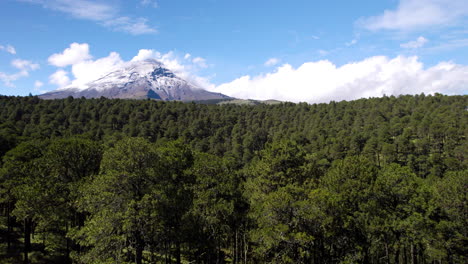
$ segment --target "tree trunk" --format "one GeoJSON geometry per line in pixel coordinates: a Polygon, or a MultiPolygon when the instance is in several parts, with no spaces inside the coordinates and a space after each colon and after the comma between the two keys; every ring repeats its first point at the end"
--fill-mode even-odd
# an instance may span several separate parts
{"type": "Polygon", "coordinates": [[[181,264],[181,248],[180,241],[177,240],[176,245],[176,253],[175,251],[176,264],[181,264]]]}
{"type": "Polygon", "coordinates": [[[370,264],[369,255],[369,250],[366,246],[364,254],[363,264],[370,264]]]}
{"type": "Polygon", "coordinates": [[[137,232],[135,236],[136,236],[136,246],[135,251],[136,249],[135,259],[135,263],[138,264],[142,264],[143,252],[144,247],[144,243],[143,239],[142,239],[140,234],[137,232]]]}
{"type": "Polygon", "coordinates": [[[216,264],[219,264],[220,262],[220,248],[218,239],[217,239],[215,235],[216,243],[216,264]]]}
{"type": "Polygon", "coordinates": [[[30,218],[26,218],[24,221],[24,264],[29,264],[28,253],[30,252],[31,248],[31,224],[32,220],[30,218]]]}
{"type": "Polygon", "coordinates": [[[168,264],[168,255],[167,242],[164,242],[163,246],[164,248],[164,256],[165,264],[168,264]]]}
{"type": "Polygon", "coordinates": [[[447,256],[447,263],[449,264],[453,264],[453,260],[451,251],[449,250],[448,249],[447,256]]]}
{"type": "Polygon", "coordinates": [[[7,204],[7,252],[9,252],[11,248],[11,236],[12,228],[10,212],[10,201],[8,201],[7,204]]]}
{"type": "Polygon", "coordinates": [[[151,263],[156,263],[155,252],[154,245],[153,247],[153,242],[151,242],[150,250],[151,258],[151,263]]]}
{"type": "Polygon", "coordinates": [[[390,260],[388,247],[388,243],[385,243],[386,258],[386,263],[389,264],[390,264],[390,260]]]}
{"type": "Polygon", "coordinates": [[[66,234],[65,233],[66,239],[66,256],[69,261],[70,259],[70,238],[69,238],[66,236],[68,234],[69,230],[69,224],[67,220],[66,222],[66,234]]]}
{"type": "Polygon", "coordinates": [[[426,263],[424,253],[424,248],[422,244],[419,244],[418,248],[419,248],[418,252],[419,258],[419,263],[425,264],[426,263]]]}
{"type": "Polygon", "coordinates": [[[136,250],[135,263],[138,264],[142,264],[143,250],[140,246],[137,245],[136,250]]]}
{"type": "Polygon", "coordinates": [[[245,262],[243,263],[247,264],[247,259],[248,247],[246,239],[245,232],[244,233],[244,258],[245,262]]]}
{"type": "Polygon", "coordinates": [[[405,242],[403,249],[403,259],[404,257],[403,263],[409,263],[408,258],[408,254],[407,254],[408,252],[406,243],[405,242]]]}
{"type": "Polygon", "coordinates": [[[235,233],[234,250],[233,264],[236,264],[237,263],[238,251],[238,230],[236,229],[235,233]]]}
{"type": "Polygon", "coordinates": [[[400,249],[400,246],[398,245],[396,249],[395,254],[394,263],[400,263],[400,257],[399,255],[400,251],[399,253],[400,249]]]}

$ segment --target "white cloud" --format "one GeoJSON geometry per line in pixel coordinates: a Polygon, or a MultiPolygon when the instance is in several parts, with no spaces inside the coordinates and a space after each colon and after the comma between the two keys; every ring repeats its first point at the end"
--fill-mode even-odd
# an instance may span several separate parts
{"type": "Polygon", "coordinates": [[[427,39],[421,36],[416,39],[416,40],[401,44],[400,47],[408,49],[415,49],[420,48],[425,45],[428,41],[427,39]]]}
{"type": "Polygon", "coordinates": [[[115,52],[111,52],[108,56],[93,61],[93,60],[84,61],[73,65],[72,68],[72,72],[75,79],[70,83],[69,87],[81,88],[85,88],[87,83],[91,81],[95,80],[109,72],[123,66],[124,62],[121,58],[119,54],[115,52]]]}
{"type": "Polygon", "coordinates": [[[155,33],[158,31],[154,28],[150,27],[147,23],[147,19],[143,18],[133,19],[129,17],[119,17],[114,19],[103,22],[103,25],[110,27],[117,31],[126,32],[133,35],[139,35],[146,34],[155,33]]]}
{"type": "Polygon", "coordinates": [[[29,72],[32,71],[39,69],[40,65],[27,60],[17,59],[11,61],[11,65],[15,68],[19,70],[18,72],[12,74],[8,74],[3,72],[0,72],[0,81],[6,86],[10,87],[14,87],[16,86],[12,83],[15,81],[21,78],[29,76],[29,72]]]}
{"type": "Polygon", "coordinates": [[[0,50],[3,50],[13,55],[17,54],[16,53],[16,49],[12,46],[10,45],[2,46],[4,45],[0,45],[0,50]]]}
{"type": "Polygon", "coordinates": [[[267,60],[264,64],[264,66],[270,67],[273,66],[277,65],[280,61],[278,58],[271,58],[267,60]]]}
{"type": "Polygon", "coordinates": [[[133,57],[131,61],[135,62],[136,61],[140,61],[148,59],[157,59],[161,58],[161,53],[158,52],[154,50],[146,49],[140,49],[138,53],[135,57],[133,57]]]}
{"type": "Polygon", "coordinates": [[[159,6],[157,1],[155,0],[142,0],[140,3],[141,5],[146,6],[150,6],[154,8],[158,8],[158,6],[159,6]]]}
{"type": "Polygon", "coordinates": [[[345,45],[349,47],[350,46],[356,45],[355,44],[359,41],[356,39],[354,39],[349,42],[345,43],[345,45]]]}
{"type": "Polygon", "coordinates": [[[425,69],[417,57],[409,57],[399,56],[392,59],[382,56],[376,56],[360,61],[351,63],[338,67],[328,60],[324,60],[305,63],[296,69],[288,64],[278,67],[274,72],[252,77],[247,75],[228,83],[222,84],[211,90],[235,97],[264,100],[269,99],[274,99],[297,102],[304,101],[312,103],[321,102],[327,102],[331,100],[351,100],[366,97],[377,97],[385,95],[415,94],[426,93],[463,94],[467,92],[468,82],[468,66],[459,65],[449,62],[442,62],[435,66],[425,69]]]}
{"type": "MultiPolygon", "coordinates": [[[[67,72],[63,70],[59,70],[49,77],[50,83],[56,84],[60,88],[74,88],[83,89],[87,88],[87,83],[105,75],[106,74],[124,66],[129,63],[149,59],[153,59],[157,60],[180,77],[195,84],[200,87],[207,88],[215,87],[206,78],[195,75],[199,70],[207,66],[205,58],[197,57],[192,60],[185,60],[191,57],[186,55],[182,57],[177,56],[174,52],[170,52],[163,54],[157,51],[150,49],[142,49],[129,61],[123,61],[118,53],[112,52],[109,56],[93,60],[72,60],[62,63],[56,63],[56,66],[67,65],[71,64],[71,72],[74,78],[70,79],[67,72]]],[[[59,56],[64,55],[59,53],[59,56]]]]}
{"type": "Polygon", "coordinates": [[[371,57],[364,60],[337,66],[327,60],[323,60],[305,63],[298,68],[294,68],[288,64],[284,64],[271,73],[254,76],[243,76],[231,82],[215,86],[206,78],[196,75],[201,68],[200,62],[186,55],[179,56],[173,52],[163,53],[150,49],[142,49],[129,62],[123,61],[118,53],[112,52],[109,56],[93,60],[87,60],[76,63],[71,66],[71,72],[74,79],[68,77],[69,73],[63,70],[59,70],[50,77],[50,82],[62,87],[86,88],[87,83],[129,63],[149,59],[156,59],[180,77],[210,91],[220,92],[233,97],[257,99],[261,100],[274,99],[297,102],[302,101],[313,102],[327,102],[331,100],[350,100],[365,97],[376,97],[384,95],[414,94],[425,93],[464,94],[468,86],[468,66],[458,65],[451,62],[442,62],[433,67],[427,68],[415,57],[400,56],[393,58],[389,58],[382,56],[371,57]]]}
{"type": "Polygon", "coordinates": [[[448,50],[452,50],[461,48],[468,47],[468,38],[464,38],[466,39],[452,39],[444,42],[438,45],[437,45],[427,48],[428,51],[434,52],[438,52],[448,50]]]}
{"type": "Polygon", "coordinates": [[[81,88],[85,87],[85,84],[100,77],[104,74],[111,71],[117,67],[121,66],[124,63],[119,54],[115,52],[111,52],[109,56],[94,60],[89,51],[89,45],[86,43],[81,44],[77,43],[72,43],[69,48],[66,49],[61,53],[51,55],[48,60],[50,64],[59,67],[71,66],[71,72],[75,78],[72,81],[68,75],[68,72],[64,70],[59,70],[57,71],[49,77],[50,83],[57,85],[60,88],[74,87],[75,88],[81,88]]]}
{"type": "Polygon", "coordinates": [[[68,72],[63,70],[57,70],[56,72],[49,77],[49,82],[52,84],[54,84],[61,88],[65,87],[70,84],[70,79],[68,76],[68,72]]]}
{"type": "Polygon", "coordinates": [[[17,59],[16,59],[11,62],[11,64],[12,66],[18,69],[23,71],[27,71],[32,70],[32,71],[36,70],[40,68],[40,65],[27,60],[17,59]]]}
{"type": "MultiPolygon", "coordinates": [[[[49,62],[58,67],[62,67],[71,65],[71,72],[74,78],[70,79],[67,72],[63,70],[55,72],[50,78],[50,83],[56,84],[60,88],[70,88],[70,87],[82,89],[87,88],[87,83],[96,79],[118,68],[122,67],[129,62],[123,61],[118,53],[114,52],[110,53],[109,56],[93,60],[89,52],[89,45],[85,43],[81,44],[73,43],[70,47],[63,52],[49,57],[49,62]]],[[[169,69],[182,78],[192,82],[197,85],[203,87],[213,87],[207,79],[194,75],[199,69],[207,67],[206,60],[200,57],[197,57],[189,61],[180,58],[172,52],[163,54],[157,51],[150,49],[141,49],[136,56],[133,57],[130,62],[134,62],[149,59],[155,59],[161,62],[169,69]]],[[[189,58],[186,53],[185,58],[189,58]]]]}
{"type": "Polygon", "coordinates": [[[138,61],[148,59],[154,59],[160,61],[167,68],[172,71],[180,77],[189,81],[200,87],[207,88],[212,88],[215,86],[209,82],[207,78],[201,77],[196,75],[196,71],[197,73],[200,68],[207,68],[206,60],[200,57],[197,57],[192,60],[186,61],[192,56],[187,52],[182,59],[177,56],[174,52],[170,52],[163,54],[157,51],[153,50],[145,49],[141,49],[136,56],[132,58],[131,62],[138,61]]]}
{"type": "Polygon", "coordinates": [[[89,53],[89,45],[85,43],[81,44],[77,43],[72,43],[69,48],[65,49],[62,53],[53,54],[48,58],[48,62],[52,65],[59,67],[63,67],[81,62],[87,60],[91,59],[93,57],[89,53]]]}
{"type": "Polygon", "coordinates": [[[34,86],[36,90],[40,88],[44,85],[41,81],[36,80],[34,83],[34,86]]]}
{"type": "Polygon", "coordinates": [[[329,51],[323,50],[318,50],[319,55],[321,56],[325,56],[329,54],[329,51]]]}
{"type": "Polygon", "coordinates": [[[0,82],[1,80],[3,84],[8,87],[14,87],[16,86],[12,83],[15,81],[21,78],[26,77],[30,74],[26,71],[21,71],[13,74],[9,74],[2,72],[0,72],[0,82]]]}
{"type": "Polygon", "coordinates": [[[147,19],[143,18],[132,18],[121,15],[117,6],[101,0],[100,1],[80,0],[18,0],[18,1],[41,5],[44,8],[64,13],[78,19],[90,20],[98,23],[99,24],[117,31],[121,31],[135,35],[148,34],[157,32],[158,31],[147,24],[147,19]]]}
{"type": "Polygon", "coordinates": [[[192,60],[193,64],[194,64],[202,68],[207,68],[208,66],[205,59],[201,57],[196,57],[192,60]]]}
{"type": "Polygon", "coordinates": [[[468,15],[468,1],[464,0],[400,0],[398,7],[394,10],[385,10],[383,14],[358,20],[358,24],[370,30],[392,30],[409,31],[417,29],[422,29],[434,26],[449,26],[458,23],[462,23],[462,18],[468,15]]]}

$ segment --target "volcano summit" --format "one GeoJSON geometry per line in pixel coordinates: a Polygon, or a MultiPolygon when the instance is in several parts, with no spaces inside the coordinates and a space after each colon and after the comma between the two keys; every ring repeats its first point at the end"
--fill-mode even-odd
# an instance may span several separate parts
{"type": "Polygon", "coordinates": [[[215,93],[207,91],[190,82],[179,77],[175,73],[164,67],[164,65],[156,60],[150,59],[146,60],[126,63],[124,66],[106,74],[95,80],[88,83],[82,87],[67,86],[38,96],[44,99],[58,99],[72,96],[76,98],[82,97],[89,98],[98,98],[102,96],[109,98],[136,99],[144,99],[148,98],[162,100],[194,101],[218,99],[229,99],[230,97],[219,93],[215,93]]]}

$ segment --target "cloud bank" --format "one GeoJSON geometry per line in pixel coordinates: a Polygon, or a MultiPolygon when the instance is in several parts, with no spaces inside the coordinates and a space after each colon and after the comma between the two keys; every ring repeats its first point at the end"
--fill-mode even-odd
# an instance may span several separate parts
{"type": "Polygon", "coordinates": [[[63,66],[49,77],[49,82],[61,88],[87,88],[86,84],[116,69],[131,63],[148,59],[156,59],[180,77],[210,91],[218,92],[237,98],[262,100],[275,99],[284,101],[316,103],[374,97],[379,97],[385,95],[418,94],[423,93],[466,94],[468,90],[468,66],[456,64],[452,62],[441,62],[431,67],[425,67],[421,61],[415,56],[399,56],[392,58],[377,56],[339,66],[328,60],[307,62],[296,68],[288,64],[283,64],[269,73],[252,76],[247,75],[226,83],[216,86],[208,78],[199,76],[199,70],[206,66],[206,60],[200,57],[193,57],[188,54],[178,56],[175,52],[161,53],[152,49],[140,49],[137,54],[129,61],[123,60],[118,52],[111,52],[108,56],[94,59],[89,52],[89,46],[85,43],[74,43],[62,52],[52,55],[49,59],[52,65],[63,66]]]}
{"type": "Polygon", "coordinates": [[[343,65],[339,67],[327,60],[305,63],[296,69],[289,64],[285,64],[279,67],[273,72],[252,77],[248,75],[236,79],[231,82],[222,84],[211,90],[238,98],[263,100],[274,99],[296,102],[304,102],[315,103],[345,100],[350,100],[387,95],[414,94],[424,93],[465,94],[468,89],[468,66],[459,65],[449,62],[442,62],[432,67],[425,69],[423,64],[415,57],[400,56],[393,58],[389,58],[382,56],[375,56],[364,60],[343,65]]]}
{"type": "Polygon", "coordinates": [[[371,31],[384,30],[390,30],[409,31],[436,26],[448,26],[463,22],[461,20],[468,15],[468,1],[464,0],[400,0],[398,6],[395,10],[385,10],[383,14],[367,18],[363,18],[358,21],[359,25],[371,31]]]}

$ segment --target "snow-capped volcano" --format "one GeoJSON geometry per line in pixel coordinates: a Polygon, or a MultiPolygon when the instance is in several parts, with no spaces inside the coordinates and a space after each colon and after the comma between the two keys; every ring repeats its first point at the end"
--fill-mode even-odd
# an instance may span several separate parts
{"type": "Polygon", "coordinates": [[[38,97],[45,99],[52,99],[65,98],[69,96],[77,97],[96,98],[103,96],[110,98],[124,98],[141,99],[148,98],[164,100],[178,100],[182,101],[203,100],[230,98],[222,94],[209,92],[179,77],[167,68],[161,63],[152,59],[145,60],[127,63],[122,67],[110,72],[95,80],[88,83],[81,87],[67,87],[43,94],[38,97]]]}

